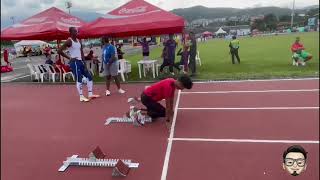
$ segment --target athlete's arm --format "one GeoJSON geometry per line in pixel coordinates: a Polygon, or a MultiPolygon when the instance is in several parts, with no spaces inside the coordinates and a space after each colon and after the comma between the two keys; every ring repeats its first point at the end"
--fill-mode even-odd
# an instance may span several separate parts
{"type": "Polygon", "coordinates": [[[68,49],[67,48],[72,46],[72,44],[71,39],[68,39],[58,50],[58,54],[70,60],[72,58],[70,57],[66,54],[65,55],[64,50],[68,49]]]}

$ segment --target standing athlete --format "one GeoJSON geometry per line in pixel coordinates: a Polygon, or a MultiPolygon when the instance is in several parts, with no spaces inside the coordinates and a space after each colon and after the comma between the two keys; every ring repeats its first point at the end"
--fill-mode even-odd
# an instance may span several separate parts
{"type": "Polygon", "coordinates": [[[70,26],[69,31],[71,38],[67,39],[67,41],[59,48],[58,53],[59,54],[64,57],[70,60],[69,62],[72,72],[76,78],[76,86],[80,97],[80,101],[83,102],[88,102],[90,99],[100,97],[99,95],[95,95],[92,90],[93,88],[93,83],[92,76],[86,68],[84,62],[83,63],[84,57],[84,55],[81,42],[77,37],[78,32],[76,28],[75,27],[71,27],[70,26]],[[83,77],[87,78],[88,95],[89,99],[87,98],[83,95],[82,86],[82,81],[83,77]],[[67,49],[69,50],[70,56],[69,56],[62,51],[66,50],[67,49]]]}

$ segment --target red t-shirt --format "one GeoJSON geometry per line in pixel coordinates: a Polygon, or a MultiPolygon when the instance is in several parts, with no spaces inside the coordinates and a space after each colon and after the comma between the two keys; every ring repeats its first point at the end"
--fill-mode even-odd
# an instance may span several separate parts
{"type": "Polygon", "coordinates": [[[292,44],[291,48],[292,52],[296,52],[297,50],[301,48],[304,49],[304,47],[302,43],[296,43],[292,44]]]}
{"type": "Polygon", "coordinates": [[[163,99],[172,98],[174,97],[174,93],[176,88],[174,84],[175,80],[172,78],[168,78],[166,79],[161,81],[151,86],[144,90],[144,94],[146,95],[155,101],[157,101],[157,102],[163,99]]]}
{"type": "Polygon", "coordinates": [[[7,63],[9,63],[8,59],[9,55],[8,50],[6,48],[4,51],[4,61],[7,63]]]}

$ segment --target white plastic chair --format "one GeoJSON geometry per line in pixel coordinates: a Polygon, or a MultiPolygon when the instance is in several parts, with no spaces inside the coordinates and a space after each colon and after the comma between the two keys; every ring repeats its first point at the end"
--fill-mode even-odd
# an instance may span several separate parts
{"type": "Polygon", "coordinates": [[[62,81],[62,76],[63,72],[62,67],[63,66],[57,65],[56,66],[59,72],[56,73],[59,73],[59,77],[61,83],[62,81]]]}
{"type": "Polygon", "coordinates": [[[48,75],[48,71],[45,67],[45,65],[39,64],[37,65],[35,65],[36,72],[39,74],[41,82],[43,83],[44,79],[44,77],[47,73],[48,75]]]}
{"type": "Polygon", "coordinates": [[[57,72],[56,72],[54,67],[53,66],[49,64],[45,64],[45,66],[48,72],[49,78],[49,83],[51,78],[54,83],[55,81],[55,77],[57,74],[57,72]]]}
{"type": "Polygon", "coordinates": [[[61,68],[63,72],[63,80],[65,83],[65,79],[68,74],[70,77],[70,74],[73,80],[74,82],[75,80],[75,78],[72,72],[66,72],[64,68],[61,67],[61,68]]]}
{"type": "Polygon", "coordinates": [[[124,59],[120,59],[119,62],[119,68],[118,73],[120,73],[122,79],[125,83],[125,74],[128,79],[128,73],[132,72],[131,71],[131,66],[130,62],[129,62],[124,59]]]}
{"type": "Polygon", "coordinates": [[[196,60],[197,63],[201,66],[202,65],[200,57],[200,55],[199,51],[197,51],[196,60]]]}
{"type": "Polygon", "coordinates": [[[33,76],[35,76],[35,79],[39,81],[39,73],[37,72],[35,67],[33,67],[35,66],[31,64],[27,64],[27,66],[29,69],[30,73],[31,81],[33,81],[33,76]]]}

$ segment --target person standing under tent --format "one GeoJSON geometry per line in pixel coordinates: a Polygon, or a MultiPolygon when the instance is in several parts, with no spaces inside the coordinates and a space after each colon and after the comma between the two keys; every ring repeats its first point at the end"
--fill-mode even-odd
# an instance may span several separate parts
{"type": "Polygon", "coordinates": [[[76,87],[78,91],[80,98],[80,102],[87,102],[91,99],[101,97],[98,95],[93,94],[93,81],[92,76],[86,68],[86,67],[83,61],[84,59],[84,55],[81,42],[78,38],[77,40],[78,31],[75,27],[71,27],[69,28],[70,38],[58,49],[58,54],[70,60],[69,62],[71,69],[73,73],[76,78],[76,87]],[[88,95],[87,99],[83,94],[82,87],[83,77],[87,78],[88,95]],[[67,49],[67,47],[70,53],[70,56],[69,56],[63,52],[63,51],[67,49]]]}
{"type": "Polygon", "coordinates": [[[150,55],[149,48],[149,44],[151,41],[152,40],[148,41],[147,40],[144,36],[143,41],[141,41],[138,39],[137,41],[141,44],[142,48],[142,53],[144,60],[148,60],[149,58],[149,53],[150,55]]]}
{"type": "Polygon", "coordinates": [[[120,82],[118,77],[119,63],[117,56],[117,54],[116,49],[114,45],[110,43],[110,39],[107,37],[103,37],[103,40],[102,40],[105,45],[104,45],[102,54],[104,67],[104,71],[106,76],[106,96],[110,96],[111,95],[110,88],[110,81],[112,77],[115,81],[117,87],[120,94],[124,94],[125,92],[120,86],[120,82]]]}

